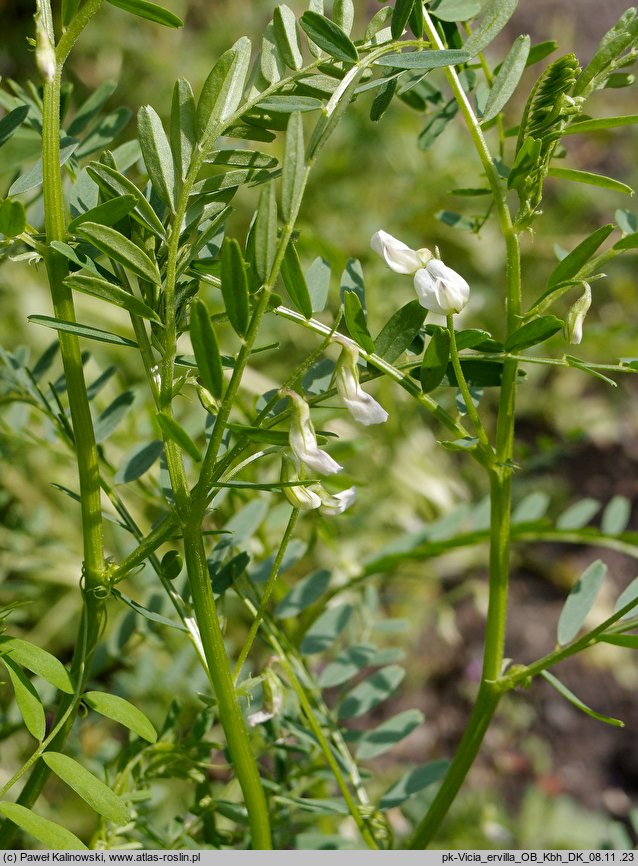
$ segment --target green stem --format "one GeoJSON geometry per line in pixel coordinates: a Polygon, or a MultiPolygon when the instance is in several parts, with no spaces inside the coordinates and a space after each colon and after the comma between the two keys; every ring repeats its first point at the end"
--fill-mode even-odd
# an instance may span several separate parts
{"type": "MultiPolygon", "coordinates": [[[[514,417],[518,364],[511,358],[504,362],[496,429],[495,464],[489,467],[491,510],[489,595],[482,677],[478,695],[469,722],[454,759],[432,804],[417,829],[410,844],[410,848],[425,848],[437,832],[475,760],[502,693],[496,684],[502,673],[506,627],[510,555],[511,478],[513,465],[514,417]]],[[[494,195],[497,213],[506,248],[506,290],[507,334],[511,333],[518,325],[521,308],[521,283],[519,239],[513,227],[504,189],[481,130],[455,70],[449,66],[446,70],[447,78],[464,118],[494,195]]],[[[423,12],[425,29],[434,46],[440,50],[445,48],[425,8],[423,12]]]]}
{"type": "Polygon", "coordinates": [[[467,728],[443,782],[425,817],[416,830],[409,844],[409,849],[426,849],[446,816],[475,760],[499,701],[500,695],[492,685],[482,682],[467,728]]]}
{"type": "MultiPolygon", "coordinates": [[[[104,556],[99,464],[78,338],[72,334],[59,332],[59,342],[66,382],[76,452],[79,481],[84,562],[82,587],[83,607],[79,634],[71,664],[71,673],[81,693],[88,676],[90,661],[98,641],[104,614],[104,556]]],[[[71,46],[89,19],[99,7],[101,0],[88,0],[80,20],[70,26],[62,41],[67,40],[57,52],[57,63],[52,79],[44,81],[42,149],[46,244],[66,240],[66,215],[60,165],[60,95],[62,66],[71,46]]],[[[75,312],[71,290],[63,283],[68,273],[68,261],[49,247],[46,261],[54,314],[58,318],[75,322],[75,312]]],[[[57,749],[62,748],[75,719],[76,697],[66,695],[61,698],[56,717],[60,728],[50,744],[57,749]]],[[[44,763],[38,760],[17,801],[28,808],[35,803],[50,772],[44,763]]],[[[0,831],[0,847],[7,848],[17,828],[10,822],[5,820],[0,831]]],[[[39,8],[50,38],[52,34],[50,0],[41,0],[39,8]]]]}
{"type": "Polygon", "coordinates": [[[491,453],[490,443],[473,401],[460,361],[456,341],[456,336],[454,326],[454,319],[453,315],[447,315],[447,327],[450,337],[450,355],[458,386],[464,401],[467,413],[472,423],[475,432],[483,449],[491,453]]]}
{"type": "Polygon", "coordinates": [[[234,683],[236,683],[260,627],[269,603],[287,548],[292,536],[300,512],[299,508],[293,508],[272,567],[270,575],[261,597],[258,608],[255,614],[246,640],[235,665],[233,676],[234,683]]]}
{"type": "MultiPolygon", "coordinates": [[[[87,0],[75,15],[62,35],[56,48],[56,57],[59,64],[63,64],[68,56],[79,36],[91,19],[99,10],[102,4],[103,0],[87,0]]],[[[50,0],[44,0],[48,5],[50,0]]]]}
{"type": "Polygon", "coordinates": [[[233,684],[221,629],[212,592],[200,525],[187,524],[184,528],[184,548],[192,598],[210,675],[214,688],[219,710],[219,715],[233,763],[234,770],[243,793],[247,809],[252,836],[253,849],[265,850],[271,848],[270,821],[267,805],[255,758],[251,748],[249,735],[233,684]]]}
{"type": "MultiPolygon", "coordinates": [[[[343,796],[349,811],[369,849],[377,850],[379,847],[364,819],[359,806],[354,799],[331,746],[317,718],[308,695],[308,689],[300,682],[290,659],[290,648],[285,646],[286,640],[282,634],[280,639],[275,633],[275,627],[266,621],[268,640],[277,656],[278,661],[299,701],[303,713],[343,796]]],[[[241,598],[250,612],[255,616],[258,611],[254,604],[244,595],[240,593],[241,598]]]]}
{"type": "MultiPolygon", "coordinates": [[[[593,629],[568,644],[553,651],[535,662],[525,666],[517,666],[508,673],[500,678],[499,685],[502,690],[510,690],[521,684],[528,684],[532,678],[569,657],[583,650],[600,641],[604,633],[622,620],[638,606],[638,597],[629,602],[593,629]]],[[[625,628],[630,627],[631,623],[627,622],[625,628]]]]}

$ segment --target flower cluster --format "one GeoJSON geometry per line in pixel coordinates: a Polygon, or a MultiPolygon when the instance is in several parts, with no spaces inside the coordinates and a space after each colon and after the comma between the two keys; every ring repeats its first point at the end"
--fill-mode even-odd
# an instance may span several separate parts
{"type": "MultiPolygon", "coordinates": [[[[292,416],[289,434],[290,453],[283,453],[282,460],[281,481],[294,484],[283,488],[284,493],[293,506],[305,510],[317,510],[327,516],[335,516],[342,513],[354,502],[356,495],[354,486],[332,496],[321,484],[303,485],[304,474],[306,469],[322,475],[332,475],[343,469],[330,455],[319,447],[311,419],[309,406],[303,398],[294,391],[288,390],[283,393],[292,401],[292,416]]],[[[363,390],[360,384],[358,366],[359,353],[357,348],[338,334],[335,339],[342,347],[335,371],[335,384],[340,398],[355,420],[365,425],[384,423],[389,415],[378,402],[363,390]]]]}
{"type": "Polygon", "coordinates": [[[457,273],[437,258],[427,249],[414,250],[385,231],[380,230],[374,234],[371,240],[371,248],[382,257],[390,268],[397,273],[413,276],[415,290],[420,304],[429,311],[446,316],[460,312],[468,302],[470,290],[468,283],[457,273]]]}

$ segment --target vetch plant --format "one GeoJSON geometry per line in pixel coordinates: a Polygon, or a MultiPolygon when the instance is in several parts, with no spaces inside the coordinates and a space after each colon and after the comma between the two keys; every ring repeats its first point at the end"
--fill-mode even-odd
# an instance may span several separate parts
{"type": "MultiPolygon", "coordinates": [[[[82,608],[70,665],[15,633],[17,600],[2,611],[0,653],[31,750],[2,785],[0,841],[8,848],[19,833],[50,848],[149,846],[265,849],[349,845],[342,824],[358,846],[424,848],[432,843],[462,787],[503,697],[541,677],[577,708],[603,723],[621,723],[587,706],[550,671],[561,661],[599,643],[638,647],[635,580],[620,596],[614,612],[593,626],[588,618],[608,569],[600,559],[589,565],[569,594],[558,623],[557,642],[532,661],[505,658],[512,544],[549,540],[608,547],[637,557],[638,541],[627,530],[627,502],[613,499],[598,531],[572,510],[549,528],[538,509],[512,505],[519,464],[515,436],[517,393],[528,365],[579,371],[610,384],[638,370],[636,358],[600,364],[564,353],[559,332],[572,344],[586,343],[585,315],[596,302],[595,285],[617,257],[638,247],[635,217],[625,210],[560,256],[539,296],[521,264],[521,249],[554,205],[545,190],[547,178],[597,186],[620,196],[632,191],[623,181],[569,166],[569,138],[636,124],[638,115],[596,117],[595,92],[633,82],[626,71],[638,54],[638,15],[631,7],[606,35],[584,69],[572,53],[549,62],[537,76],[527,100],[519,99],[524,70],[544,62],[557,46],[519,36],[494,70],[491,44],[515,12],[517,1],[399,0],[356,25],[352,0],[335,1],[329,18],[318,0],[298,17],[288,5],[277,6],[258,46],[243,35],[219,57],[199,89],[182,78],[175,85],[167,124],[152,105],[138,109],[136,138],[117,141],[130,113],[104,113],[111,90],[103,85],[78,106],[65,79],[65,64],[84,28],[99,25],[102,0],[36,0],[34,40],[38,83],[6,82],[1,93],[0,144],[39,135],[42,158],[17,173],[0,205],[1,257],[31,263],[50,290],[51,309],[28,316],[32,325],[55,331],[56,341],[31,365],[25,351],[3,350],[2,403],[24,405],[23,438],[42,420],[42,439],[72,455],[78,473],[61,489],[80,509],[83,558],[75,577],[82,608]],[[440,131],[458,114],[471,145],[477,185],[464,192],[486,204],[481,217],[452,220],[478,234],[487,223],[499,242],[505,266],[496,286],[504,326],[496,336],[484,329],[459,255],[416,250],[380,229],[371,245],[395,274],[412,277],[417,298],[396,309],[373,339],[360,263],[348,263],[340,304],[327,300],[330,270],[321,258],[304,268],[301,223],[306,191],[341,119],[371,97],[370,120],[379,121],[395,99],[427,114],[420,147],[446,147],[440,131]],[[473,709],[452,760],[427,756],[381,794],[358,763],[373,759],[424,723],[419,710],[408,710],[356,735],[348,726],[395,693],[403,679],[402,648],[375,645],[369,633],[379,609],[368,581],[408,559],[419,561],[471,543],[489,546],[488,600],[482,669],[473,709]],[[329,586],[331,574],[321,567],[282,594],[279,578],[311,548],[301,540],[306,525],[320,546],[323,526],[365,503],[366,489],[340,480],[348,470],[348,449],[314,419],[346,410],[366,436],[384,436],[389,413],[367,390],[380,378],[408,395],[436,428],[442,448],[478,465],[489,495],[489,526],[413,536],[368,557],[359,574],[329,586]],[[159,732],[133,700],[94,687],[108,618],[126,609],[172,652],[185,645],[200,667],[204,686],[192,688],[196,714],[172,703],[159,732]],[[51,773],[81,797],[99,818],[94,833],[83,839],[41,813],[38,800],[51,773]],[[104,760],[103,773],[83,753],[75,721],[92,712],[130,731],[129,744],[104,760]],[[89,355],[106,344],[126,358],[143,384],[143,397],[127,387],[99,411],[114,366],[89,379],[89,355]],[[173,777],[189,786],[191,800],[164,836],[153,826],[151,787],[173,777]],[[145,431],[122,458],[110,437],[135,405],[145,431]],[[391,811],[432,786],[439,787],[408,833],[391,811]],[[248,229],[232,237],[234,198],[259,196],[248,229]],[[272,321],[292,331],[301,354],[293,362],[268,339],[272,321]],[[256,400],[249,376],[272,358],[278,381],[256,400]],[[91,297],[96,318],[84,322],[75,311],[80,296],[91,297]],[[473,328],[459,329],[455,317],[468,305],[473,328]],[[269,660],[260,669],[256,641],[268,646],[269,660]],[[326,664],[311,658],[343,646],[326,664]],[[38,675],[58,697],[44,700],[38,675]],[[429,312],[445,317],[445,324],[425,323],[429,312]]],[[[145,0],[107,0],[124,12],[174,29],[182,24],[173,13],[145,0]]],[[[377,213],[375,224],[391,226],[389,214],[377,213]]]]}

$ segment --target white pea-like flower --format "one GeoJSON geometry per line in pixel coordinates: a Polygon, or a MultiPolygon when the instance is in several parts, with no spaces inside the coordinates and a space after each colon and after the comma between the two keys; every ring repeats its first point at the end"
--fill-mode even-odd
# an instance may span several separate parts
{"type": "Polygon", "coordinates": [[[434,313],[446,316],[460,312],[465,306],[469,299],[470,288],[465,279],[438,259],[432,259],[425,267],[418,270],[414,276],[414,285],[419,302],[423,307],[434,313]]]}
{"type": "Polygon", "coordinates": [[[461,311],[469,301],[470,287],[466,280],[455,271],[433,256],[428,249],[413,250],[405,244],[384,231],[380,230],[371,238],[371,248],[385,260],[387,265],[396,273],[413,276],[415,288],[419,302],[423,307],[434,313],[447,316],[461,311]]]}
{"type": "MultiPolygon", "coordinates": [[[[295,483],[291,486],[282,487],[284,494],[292,506],[303,511],[319,510],[323,516],[336,516],[342,513],[353,504],[357,495],[354,486],[337,494],[331,494],[320,484],[307,485],[295,483]]],[[[282,455],[282,466],[280,476],[280,480],[284,482],[302,482],[299,463],[294,455],[284,451],[282,455]]]]}
{"type": "Polygon", "coordinates": [[[385,422],[389,415],[378,402],[370,395],[364,391],[360,384],[358,366],[359,353],[357,348],[340,339],[338,335],[334,339],[342,345],[342,350],[335,371],[335,384],[341,400],[356,421],[366,426],[385,422]]]}
{"type": "Polygon", "coordinates": [[[310,469],[324,475],[336,474],[343,468],[329,454],[319,448],[310,416],[309,406],[303,398],[295,392],[289,390],[283,393],[292,400],[292,416],[289,434],[290,447],[298,461],[310,469]]]}

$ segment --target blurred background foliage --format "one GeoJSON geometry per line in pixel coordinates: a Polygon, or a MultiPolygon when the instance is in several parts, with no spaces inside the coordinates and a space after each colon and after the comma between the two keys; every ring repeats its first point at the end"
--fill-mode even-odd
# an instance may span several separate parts
{"type": "MultiPolygon", "coordinates": [[[[602,647],[564,665],[565,679],[584,701],[627,722],[624,731],[599,726],[538,685],[505,701],[467,786],[440,837],[441,847],[593,848],[632,845],[637,837],[638,758],[636,751],[638,671],[629,654],[602,647]]],[[[439,245],[446,262],[467,277],[473,293],[462,324],[502,334],[503,248],[489,219],[479,235],[452,227],[436,217],[442,211],[457,211],[464,217],[482,216],[481,199],[456,197],[451,190],[475,185],[477,166],[460,120],[450,123],[431,149],[420,149],[416,141],[426,122],[422,113],[395,101],[379,124],[369,121],[370,96],[353,106],[317,165],[302,211],[300,251],[306,265],[319,254],[333,266],[329,309],[339,308],[338,277],[350,256],[362,259],[373,336],[392,312],[411,298],[410,280],[395,277],[369,250],[369,237],[381,227],[414,247],[439,245]]],[[[459,549],[439,559],[400,564],[368,581],[371,590],[352,629],[362,629],[369,604],[395,633],[384,639],[407,650],[407,676],[394,696],[359,722],[364,728],[408,707],[423,710],[426,723],[389,753],[368,763],[371,790],[378,794],[414,763],[450,755],[464,727],[480,659],[486,596],[486,549],[459,549]]],[[[387,425],[360,432],[341,411],[318,412],[317,427],[327,426],[342,436],[336,455],[360,490],[356,508],[336,520],[302,520],[300,556],[282,579],[287,587],[319,568],[330,569],[335,587],[360,574],[362,562],[382,547],[441,518],[464,501],[480,502],[485,494],[472,468],[435,445],[440,431],[390,382],[379,382],[374,393],[391,414],[387,425]]],[[[4,406],[0,430],[0,603],[29,602],[12,616],[12,630],[68,660],[79,600],[77,590],[81,545],[78,509],[52,482],[73,488],[74,470],[69,455],[23,406],[4,406]]],[[[638,382],[625,376],[615,389],[578,371],[532,367],[520,392],[517,499],[534,490],[549,494],[551,516],[585,495],[607,502],[615,495],[638,499],[638,382]]],[[[120,80],[107,106],[136,109],[148,101],[166,118],[174,79],[187,76],[197,90],[220,53],[242,34],[259,38],[275,4],[269,0],[165,0],[186,23],[178,33],[128,16],[107,4],[79,42],[67,71],[79,102],[104,80],[120,80]]],[[[96,670],[96,683],[135,699],[160,727],[173,698],[184,702],[178,735],[182,739],[201,707],[192,694],[206,685],[190,648],[180,634],[152,625],[114,603],[96,670]]],[[[552,648],[555,622],[567,589],[597,552],[588,547],[517,546],[508,654],[526,662],[552,648]]],[[[543,218],[523,243],[526,298],[535,298],[556,261],[556,247],[567,250],[632,202],[616,193],[553,180],[547,184],[543,218]]],[[[601,36],[625,8],[624,2],[521,0],[519,10],[488,55],[497,64],[518,32],[530,32],[535,41],[552,38],[586,62],[601,36]]],[[[602,363],[637,354],[635,258],[612,263],[606,280],[596,282],[580,356],[602,363]]],[[[26,325],[27,314],[50,312],[43,271],[12,261],[0,274],[0,341],[10,352],[27,343],[33,359],[50,343],[50,332],[26,325]]],[[[118,370],[97,401],[102,409],[126,386],[136,393],[136,406],[109,440],[108,459],[116,466],[135,443],[155,436],[140,373],[125,352],[92,347],[89,380],[113,363],[118,370]]],[[[568,140],[568,165],[612,175],[637,188],[635,134],[630,127],[568,140]]],[[[26,0],[0,0],[0,75],[23,81],[34,74],[27,38],[32,32],[33,6],[26,0]]],[[[255,396],[281,383],[289,366],[316,338],[287,323],[271,320],[261,342],[279,341],[282,351],[257,356],[248,383],[255,396]]],[[[99,766],[122,747],[117,731],[89,716],[79,722],[81,750],[99,766]]],[[[2,689],[2,778],[24,755],[28,738],[14,735],[19,720],[7,689],[2,689]]],[[[36,156],[38,141],[21,134],[4,150],[0,168],[0,192],[6,192],[20,163],[36,156]]],[[[286,513],[276,506],[249,543],[256,559],[270,554],[280,538],[286,513]]],[[[636,573],[631,560],[606,552],[613,584],[597,609],[599,616],[636,573]]],[[[598,114],[634,113],[635,89],[602,91],[595,97],[598,114]]],[[[49,807],[77,833],[91,819],[52,787],[46,791],[49,807]]],[[[181,814],[183,791],[158,779],[152,793],[156,816],[181,814]]],[[[131,580],[131,593],[159,611],[163,603],[146,570],[131,580]]],[[[228,647],[239,648],[246,624],[239,606],[226,600],[228,647]]],[[[243,193],[226,233],[243,237],[256,201],[243,193]]],[[[131,506],[144,526],[155,518],[150,493],[143,485],[131,506]]],[[[506,113],[513,123],[540,66],[529,70],[506,113]]],[[[220,526],[247,502],[238,492],[223,497],[220,526]]],[[[412,799],[394,818],[398,831],[422,808],[424,795],[412,799]]],[[[131,543],[115,529],[109,536],[110,551],[118,559],[131,543]]],[[[356,35],[379,5],[358,0],[356,35]]],[[[105,313],[81,297],[79,319],[89,322],[105,313]]],[[[256,646],[255,671],[267,664],[267,650],[256,646]]],[[[122,142],[136,134],[132,119],[119,136],[122,142]]],[[[557,355],[567,350],[559,335],[550,344],[557,355]]],[[[291,634],[305,623],[287,623],[291,634]]],[[[263,146],[278,154],[279,142],[263,146]]],[[[184,401],[185,425],[192,408],[184,401]]]]}

